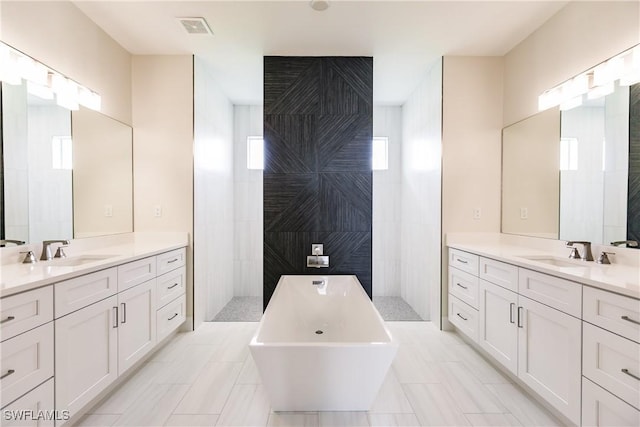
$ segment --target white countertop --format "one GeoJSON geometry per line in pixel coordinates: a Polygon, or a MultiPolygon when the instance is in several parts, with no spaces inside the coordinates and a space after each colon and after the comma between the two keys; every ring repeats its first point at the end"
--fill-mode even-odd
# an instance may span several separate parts
{"type": "Polygon", "coordinates": [[[70,244],[66,249],[67,258],[48,261],[39,261],[34,264],[23,264],[19,261],[25,256],[18,254],[18,250],[34,250],[36,257],[40,255],[41,245],[21,246],[17,248],[11,248],[13,252],[3,254],[0,269],[0,297],[3,297],[65,280],[70,278],[104,269],[171,250],[188,246],[188,233],[170,232],[168,233],[128,233],[123,235],[72,240],[70,244]],[[75,266],[64,266],[56,265],[59,261],[70,260],[80,257],[90,257],[92,256],[103,258],[94,260],[75,266]]]}
{"type": "MultiPolygon", "coordinates": [[[[559,258],[557,253],[530,247],[510,244],[497,241],[479,242],[467,242],[457,241],[448,243],[449,247],[488,258],[537,271],[597,288],[640,299],[640,268],[635,265],[623,265],[614,263],[609,265],[598,264],[594,262],[587,262],[579,260],[565,260],[574,264],[574,267],[562,267],[524,258],[525,257],[550,257],[559,258]]],[[[598,254],[594,252],[596,259],[598,254]]]]}

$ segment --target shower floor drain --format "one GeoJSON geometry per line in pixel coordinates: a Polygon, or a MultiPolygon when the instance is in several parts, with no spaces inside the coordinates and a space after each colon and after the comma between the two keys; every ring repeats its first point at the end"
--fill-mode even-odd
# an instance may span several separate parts
{"type": "Polygon", "coordinates": [[[315,333],[319,335],[324,333],[323,332],[322,330],[321,330],[316,330],[315,333]]]}

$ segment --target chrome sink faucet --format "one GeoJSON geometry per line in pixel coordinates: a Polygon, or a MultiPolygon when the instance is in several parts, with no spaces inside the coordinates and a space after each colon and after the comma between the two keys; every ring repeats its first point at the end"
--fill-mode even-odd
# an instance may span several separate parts
{"type": "Polygon", "coordinates": [[[69,245],[69,240],[47,240],[43,241],[42,253],[40,257],[40,260],[50,260],[54,257],[52,255],[50,246],[55,243],[60,243],[63,245],[69,245]]]}
{"type": "Polygon", "coordinates": [[[571,247],[572,249],[571,254],[570,252],[569,258],[578,258],[584,261],[594,261],[591,249],[591,242],[585,241],[566,241],[566,247],[571,247]],[[573,247],[574,244],[579,244],[583,245],[584,252],[582,257],[579,253],[577,248],[573,247]]]}

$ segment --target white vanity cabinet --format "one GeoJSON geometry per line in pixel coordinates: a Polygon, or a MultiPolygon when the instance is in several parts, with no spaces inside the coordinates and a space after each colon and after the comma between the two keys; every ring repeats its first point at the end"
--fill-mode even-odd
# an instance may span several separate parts
{"type": "MultiPolygon", "coordinates": [[[[173,270],[159,277],[156,276],[158,259],[175,259],[174,253],[184,254],[184,248],[142,259],[54,284],[56,295],[77,295],[73,298],[65,297],[73,307],[74,311],[56,308],[55,333],[55,354],[56,380],[55,385],[56,407],[58,411],[68,410],[72,417],[77,414],[118,378],[153,350],[159,341],[157,327],[159,306],[158,293],[158,282],[170,287],[175,283],[180,283],[171,289],[182,287],[180,294],[168,294],[174,298],[165,305],[179,302],[186,306],[184,290],[185,282],[184,258],[181,264],[176,261],[170,264],[182,269],[179,277],[174,277],[171,284],[167,284],[167,277],[173,270]],[[85,303],[81,308],[76,302],[80,300],[85,303]]],[[[170,329],[162,322],[164,337],[177,328],[185,319],[184,309],[179,320],[172,324],[170,329]]]]}
{"type": "Polygon", "coordinates": [[[51,285],[42,288],[6,297],[0,301],[0,374],[0,406],[4,410],[18,409],[22,402],[31,402],[46,394],[47,384],[52,384],[52,379],[54,375],[53,338],[53,289],[51,285]]]}
{"type": "Polygon", "coordinates": [[[639,426],[640,420],[640,300],[585,286],[583,306],[583,377],[582,381],[583,391],[583,405],[582,410],[583,426],[639,426]]]}
{"type": "MultiPolygon", "coordinates": [[[[456,251],[455,259],[462,259],[474,265],[473,257],[478,257],[478,317],[477,337],[471,337],[484,350],[573,422],[580,425],[581,374],[580,369],[581,341],[581,320],[559,309],[563,304],[546,305],[562,292],[556,290],[555,278],[495,260],[471,254],[460,255],[460,251],[456,251]],[[526,285],[532,282],[531,276],[535,277],[537,293],[531,291],[526,285]]],[[[573,306],[581,304],[581,284],[572,283],[560,283],[578,289],[576,301],[571,301],[573,306]]],[[[456,314],[450,311],[449,316],[450,321],[456,314]]],[[[452,321],[462,332],[467,332],[452,321]]]]}
{"type": "Polygon", "coordinates": [[[160,342],[183,323],[186,318],[186,271],[185,267],[186,259],[186,249],[178,249],[158,256],[158,273],[164,273],[158,276],[156,293],[157,297],[157,312],[155,312],[157,328],[157,341],[160,342]]]}

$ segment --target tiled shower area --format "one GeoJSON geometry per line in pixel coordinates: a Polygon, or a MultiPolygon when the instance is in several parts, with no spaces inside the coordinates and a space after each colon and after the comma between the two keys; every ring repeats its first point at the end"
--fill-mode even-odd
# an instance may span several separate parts
{"type": "MultiPolygon", "coordinates": [[[[263,170],[248,167],[252,155],[248,137],[263,137],[263,105],[235,105],[229,101],[210,75],[207,65],[195,57],[195,101],[195,231],[200,238],[195,241],[195,280],[204,284],[195,300],[206,314],[204,321],[259,321],[263,306],[263,249],[264,245],[263,170]],[[212,150],[217,160],[214,164],[200,163],[212,150]]],[[[373,137],[386,137],[386,168],[374,170],[372,174],[371,249],[372,299],[384,319],[403,321],[430,320],[440,300],[440,193],[441,87],[442,65],[438,60],[402,106],[372,106],[373,137]]],[[[332,264],[340,261],[327,252],[332,264]]]]}

